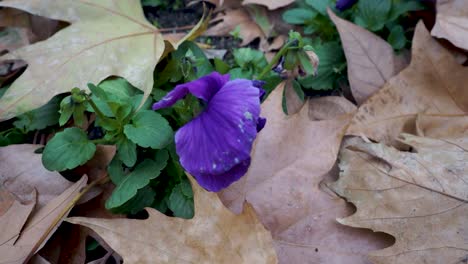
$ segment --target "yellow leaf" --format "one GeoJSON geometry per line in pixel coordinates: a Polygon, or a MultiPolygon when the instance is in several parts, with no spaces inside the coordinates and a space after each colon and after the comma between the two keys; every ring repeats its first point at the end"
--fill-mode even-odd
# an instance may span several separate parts
{"type": "Polygon", "coordinates": [[[14,51],[1,57],[0,60],[11,59],[24,59],[28,64],[28,68],[11,86],[0,100],[0,120],[5,120],[32,109],[39,107],[47,102],[55,95],[69,91],[74,87],[85,89],[88,82],[97,83],[109,76],[114,75],[126,78],[131,84],[140,89],[148,96],[151,91],[153,83],[153,71],[164,50],[164,40],[158,29],[145,20],[139,0],[97,0],[93,1],[83,0],[8,0],[0,2],[0,6],[18,8],[37,15],[70,22],[70,26],[58,32],[47,40],[14,51]]]}

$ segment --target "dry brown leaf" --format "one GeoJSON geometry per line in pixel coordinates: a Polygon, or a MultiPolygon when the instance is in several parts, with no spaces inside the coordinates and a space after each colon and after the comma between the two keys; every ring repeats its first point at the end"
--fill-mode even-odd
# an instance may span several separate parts
{"type": "Polygon", "coordinates": [[[77,217],[68,218],[67,221],[88,227],[96,232],[115,250],[123,257],[125,263],[247,263],[277,263],[276,256],[274,250],[271,235],[261,224],[257,219],[255,213],[250,205],[246,205],[242,215],[235,215],[225,208],[215,193],[211,193],[204,190],[189,177],[192,182],[194,197],[195,214],[193,219],[184,219],[165,216],[152,208],[148,208],[149,218],[145,220],[117,219],[108,219],[77,217]]]}
{"type": "Polygon", "coordinates": [[[252,164],[247,174],[239,181],[220,193],[221,198],[234,212],[238,212],[245,200],[252,204],[262,222],[272,233],[280,263],[336,263],[359,264],[366,263],[367,252],[387,245],[386,241],[381,240],[368,231],[345,227],[336,222],[335,218],[349,215],[353,209],[331,191],[322,188],[324,182],[337,175],[337,171],[332,171],[343,135],[351,116],[349,112],[354,110],[355,106],[342,97],[325,97],[313,99],[307,102],[297,114],[286,116],[282,111],[281,106],[283,87],[280,86],[272,92],[262,106],[262,113],[267,119],[266,126],[258,135],[252,157],[252,164]],[[325,112],[334,108],[334,115],[325,112]]]}
{"type": "Polygon", "coordinates": [[[438,0],[437,3],[437,7],[436,22],[431,32],[433,36],[447,39],[453,44],[458,47],[468,50],[468,30],[466,26],[468,23],[468,0],[438,0]]]}
{"type": "Polygon", "coordinates": [[[337,193],[356,205],[357,211],[352,216],[339,220],[341,224],[385,232],[395,236],[396,242],[391,247],[370,253],[370,258],[375,264],[463,263],[466,259],[468,250],[466,221],[468,214],[467,192],[468,188],[468,151],[468,142],[466,138],[460,139],[444,140],[419,137],[403,133],[403,142],[414,147],[415,153],[398,151],[394,148],[379,144],[359,142],[342,149],[340,166],[342,173],[339,180],[331,186],[337,193]]]}
{"type": "Polygon", "coordinates": [[[57,172],[52,172],[45,169],[42,164],[41,155],[33,152],[43,146],[39,145],[23,144],[21,145],[11,145],[0,148],[0,184],[4,184],[8,190],[20,197],[27,196],[31,193],[32,188],[36,189],[38,193],[38,200],[36,210],[40,209],[71,186],[71,182],[67,180],[57,172]]]}
{"type": "Polygon", "coordinates": [[[328,8],[328,13],[330,17],[335,24],[339,32],[348,65],[348,77],[352,94],[358,104],[362,104],[367,98],[376,92],[392,77],[397,74],[401,66],[397,63],[397,59],[392,47],[387,42],[371,32],[363,28],[338,17],[328,8]]]}
{"type": "Polygon", "coordinates": [[[241,3],[244,5],[253,4],[266,6],[269,10],[274,10],[279,8],[284,7],[293,3],[294,3],[294,0],[273,0],[275,1],[269,0],[245,0],[241,3]]]}
{"type": "Polygon", "coordinates": [[[262,30],[258,25],[251,17],[249,13],[244,9],[242,8],[238,9],[234,9],[226,10],[224,14],[220,12],[211,22],[216,24],[208,29],[203,35],[210,36],[228,36],[230,32],[234,30],[238,25],[240,28],[239,34],[242,40],[241,46],[246,45],[251,42],[258,37],[265,38],[265,36],[262,30]]]}
{"type": "Polygon", "coordinates": [[[23,28],[20,28],[14,27],[12,28],[6,28],[6,29],[2,31],[2,35],[0,37],[0,52],[5,51],[11,51],[17,49],[30,43],[30,39],[32,35],[32,32],[27,29],[23,28]]]}
{"type": "Polygon", "coordinates": [[[444,115],[424,115],[422,114],[417,116],[416,123],[417,136],[425,136],[433,138],[446,138],[447,136],[461,138],[467,135],[468,129],[468,115],[458,115],[460,116],[452,115],[448,116],[444,115]]]}
{"type": "MultiPolygon", "coordinates": [[[[82,188],[86,185],[87,178],[85,175],[82,179],[71,186],[60,195],[50,201],[47,205],[43,207],[30,217],[26,225],[21,231],[19,238],[15,242],[15,238],[18,234],[18,232],[15,233],[6,237],[0,241],[0,263],[20,264],[26,262],[36,251],[40,249],[43,244],[52,233],[61,221],[62,217],[66,216],[67,212],[65,210],[69,210],[68,206],[80,192],[82,188]]],[[[4,219],[5,215],[0,218],[4,219]]]]}
{"type": "Polygon", "coordinates": [[[353,119],[347,133],[351,135],[363,135],[383,143],[398,144],[394,139],[402,132],[415,133],[414,121],[418,113],[433,114],[465,114],[468,110],[468,90],[465,85],[468,80],[468,69],[458,64],[450,53],[435,41],[429,34],[421,21],[416,28],[413,42],[411,63],[408,67],[386,83],[384,87],[362,104],[353,119]]]}
{"type": "Polygon", "coordinates": [[[15,196],[0,186],[0,198],[12,201],[8,207],[9,208],[2,208],[6,210],[0,216],[0,253],[3,244],[13,245],[18,237],[22,229],[34,207],[36,203],[36,193],[33,189],[29,200],[21,201],[15,198],[15,196]]]}

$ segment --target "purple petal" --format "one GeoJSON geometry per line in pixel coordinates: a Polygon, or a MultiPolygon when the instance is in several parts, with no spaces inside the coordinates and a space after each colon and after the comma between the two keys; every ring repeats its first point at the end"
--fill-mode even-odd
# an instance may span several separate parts
{"type": "Polygon", "coordinates": [[[357,1],[358,0],[338,0],[336,3],[336,8],[341,11],[343,11],[353,6],[357,1]]]}
{"type": "Polygon", "coordinates": [[[203,112],[194,119],[178,130],[175,136],[176,149],[183,167],[198,180],[202,187],[214,191],[224,187],[237,180],[246,172],[250,159],[250,152],[257,133],[257,125],[260,113],[260,90],[254,86],[251,80],[237,79],[228,82],[214,95],[203,112]]]}
{"type": "Polygon", "coordinates": [[[166,108],[171,106],[184,97],[189,93],[190,93],[196,97],[208,102],[230,78],[229,74],[222,75],[217,72],[213,72],[209,74],[198,79],[184,84],[178,85],[171,91],[159,101],[153,105],[152,109],[157,110],[162,108],[166,108]]]}
{"type": "Polygon", "coordinates": [[[266,118],[260,117],[259,117],[257,121],[257,132],[260,132],[264,127],[266,123],[266,118]]]}

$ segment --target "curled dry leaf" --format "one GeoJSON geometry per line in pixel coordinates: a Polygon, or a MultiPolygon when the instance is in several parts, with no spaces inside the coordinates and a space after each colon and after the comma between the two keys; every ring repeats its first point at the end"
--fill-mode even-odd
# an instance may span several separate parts
{"type": "Polygon", "coordinates": [[[66,220],[72,223],[79,224],[90,228],[96,232],[117,252],[123,257],[125,263],[254,263],[277,263],[276,256],[274,250],[271,235],[261,224],[257,219],[254,210],[247,203],[241,215],[235,215],[225,208],[215,193],[211,193],[204,190],[190,177],[194,194],[195,216],[191,219],[184,219],[166,216],[151,208],[148,208],[149,218],[145,220],[119,219],[109,219],[73,217],[66,220]]]}
{"type": "Polygon", "coordinates": [[[335,24],[339,32],[348,65],[348,77],[352,94],[358,104],[362,104],[367,98],[379,90],[388,80],[399,72],[402,67],[400,63],[401,59],[397,59],[392,47],[387,42],[371,32],[363,28],[338,17],[328,8],[328,13],[330,17],[335,24]]]}
{"type": "Polygon", "coordinates": [[[375,264],[463,263],[466,259],[468,248],[466,241],[468,234],[466,223],[468,216],[468,162],[468,142],[466,138],[435,139],[403,134],[402,141],[414,147],[415,153],[401,151],[383,144],[366,143],[359,141],[342,149],[340,157],[340,167],[342,172],[338,181],[330,186],[338,193],[357,206],[357,212],[351,216],[338,221],[343,224],[355,227],[366,228],[391,234],[395,237],[396,243],[388,248],[370,253],[370,258],[375,264]]]}
{"type": "Polygon", "coordinates": [[[468,69],[458,64],[450,53],[435,41],[429,34],[421,21],[416,28],[413,42],[411,63],[408,67],[386,83],[383,88],[376,93],[360,106],[346,134],[355,135],[364,135],[379,142],[399,145],[395,138],[402,132],[415,134],[414,121],[418,113],[431,114],[445,114],[450,115],[465,114],[468,110],[468,90],[465,85],[468,80],[468,69]]]}
{"type": "MultiPolygon", "coordinates": [[[[16,232],[6,237],[2,236],[2,240],[0,242],[0,263],[20,264],[26,262],[36,251],[40,249],[43,244],[54,231],[71,208],[70,205],[76,202],[76,198],[80,193],[81,189],[86,185],[87,178],[85,175],[83,178],[71,186],[61,194],[53,199],[45,206],[41,208],[29,218],[27,223],[21,231],[21,233],[16,232]]],[[[0,226],[0,231],[10,227],[0,226]]],[[[2,215],[0,219],[4,219],[6,215],[2,215]]]]}
{"type": "Polygon", "coordinates": [[[294,0],[277,0],[273,1],[269,0],[245,0],[241,3],[244,5],[253,4],[266,6],[269,10],[273,10],[290,5],[290,4],[294,3],[294,0]]]}
{"type": "Polygon", "coordinates": [[[58,32],[47,40],[16,50],[1,57],[0,59],[23,59],[29,64],[28,68],[10,87],[0,100],[0,120],[4,120],[40,106],[44,104],[57,94],[70,91],[74,87],[86,88],[87,83],[97,83],[112,75],[121,76],[128,80],[131,84],[140,89],[148,96],[152,89],[154,68],[163,53],[165,45],[162,36],[156,28],[145,20],[139,0],[123,0],[109,1],[105,0],[87,1],[63,0],[58,2],[54,0],[7,0],[0,2],[0,6],[17,8],[38,15],[71,22],[70,26],[58,32]]]}
{"type": "Polygon", "coordinates": [[[252,156],[252,162],[248,172],[242,179],[220,193],[222,200],[233,212],[238,212],[244,202],[251,203],[262,222],[272,233],[280,263],[340,263],[359,264],[366,263],[366,255],[368,251],[384,247],[388,241],[374,235],[368,231],[345,227],[336,222],[336,218],[349,215],[353,209],[331,191],[322,188],[323,182],[337,176],[337,172],[333,170],[343,135],[355,106],[342,97],[325,97],[309,100],[297,114],[286,116],[282,111],[281,105],[283,86],[278,86],[262,105],[262,115],[267,118],[266,126],[258,135],[252,156]],[[326,112],[333,109],[331,113],[326,112]]]}
{"type": "Polygon", "coordinates": [[[38,193],[36,211],[43,207],[53,199],[65,191],[72,183],[64,178],[57,172],[52,172],[45,169],[42,164],[41,155],[33,152],[43,146],[39,145],[21,144],[23,145],[12,145],[0,148],[0,184],[4,185],[9,191],[20,197],[29,197],[32,189],[35,189],[38,193]]]}
{"type": "Polygon", "coordinates": [[[437,3],[437,7],[436,22],[431,32],[433,36],[447,39],[451,42],[456,46],[466,50],[468,50],[468,30],[466,26],[468,22],[468,0],[438,0],[437,3]]]}
{"type": "Polygon", "coordinates": [[[262,30],[257,23],[253,20],[248,11],[242,8],[237,9],[232,9],[226,10],[224,14],[220,12],[211,22],[216,24],[208,29],[203,35],[210,36],[228,36],[230,32],[234,30],[236,27],[240,27],[239,35],[242,40],[241,46],[246,45],[251,42],[258,37],[265,38],[265,35],[262,30]]]}
{"type": "Polygon", "coordinates": [[[461,138],[465,136],[468,130],[468,115],[427,115],[421,114],[417,116],[416,123],[417,136],[427,136],[433,138],[443,138],[448,136],[452,137],[461,138]]]}

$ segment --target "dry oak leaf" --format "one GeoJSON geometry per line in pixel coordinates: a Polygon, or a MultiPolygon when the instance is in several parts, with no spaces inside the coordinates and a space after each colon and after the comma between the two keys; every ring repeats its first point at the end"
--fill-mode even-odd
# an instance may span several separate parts
{"type": "Polygon", "coordinates": [[[466,26],[468,23],[468,0],[437,0],[437,8],[436,21],[432,30],[431,33],[433,36],[447,39],[453,44],[458,47],[463,49],[468,50],[468,30],[466,26]]]}
{"type": "Polygon", "coordinates": [[[418,113],[431,114],[447,114],[451,115],[464,114],[468,111],[468,90],[465,85],[468,80],[468,69],[458,64],[452,55],[440,45],[430,36],[423,23],[419,22],[416,27],[413,42],[411,63],[408,67],[392,78],[376,93],[360,106],[350,125],[347,134],[360,136],[364,135],[379,142],[397,145],[396,137],[403,132],[415,134],[414,122],[418,113]]]}
{"type": "Polygon", "coordinates": [[[403,152],[383,144],[365,143],[361,141],[342,149],[340,156],[340,167],[342,171],[339,180],[331,185],[334,190],[357,207],[356,213],[349,217],[338,220],[344,225],[381,231],[393,235],[396,241],[391,247],[370,253],[370,258],[375,264],[464,263],[468,255],[468,246],[467,242],[468,232],[466,221],[468,217],[468,151],[468,138],[448,140],[420,137],[402,133],[402,142],[414,147],[415,152],[403,152]]]}
{"type": "Polygon", "coordinates": [[[0,60],[13,59],[21,59],[26,61],[29,65],[25,72],[15,81],[0,100],[0,120],[5,120],[27,111],[43,105],[55,95],[69,91],[74,87],[85,89],[88,82],[97,83],[109,76],[114,75],[126,78],[131,84],[140,89],[148,96],[152,89],[154,68],[163,53],[165,47],[163,38],[159,31],[145,19],[139,0],[97,0],[93,1],[83,0],[6,0],[0,2],[0,6],[17,8],[35,14],[58,20],[70,22],[70,26],[58,32],[47,40],[19,49],[0,57],[0,60]]]}
{"type": "Polygon", "coordinates": [[[276,1],[268,0],[245,0],[241,3],[244,5],[253,4],[266,6],[269,10],[273,10],[290,5],[290,4],[294,3],[294,0],[274,0],[276,1]]]}
{"type": "Polygon", "coordinates": [[[11,192],[20,198],[29,197],[32,189],[34,189],[38,192],[36,210],[40,209],[71,186],[73,183],[67,180],[57,172],[51,172],[43,167],[41,159],[41,155],[33,152],[43,145],[23,144],[19,145],[11,145],[0,148],[0,184],[5,186],[11,192]]]}
{"type": "Polygon", "coordinates": [[[330,17],[335,24],[339,32],[348,65],[348,75],[352,94],[358,104],[362,104],[367,98],[379,90],[387,81],[401,70],[400,66],[397,62],[397,57],[390,44],[378,36],[367,30],[352,23],[338,17],[328,8],[328,13],[330,17]]]}
{"type": "MultiPolygon", "coordinates": [[[[87,177],[83,176],[80,180],[72,185],[61,194],[53,199],[46,205],[38,210],[30,216],[26,224],[22,230],[8,236],[1,236],[0,245],[0,263],[17,264],[25,263],[33,254],[39,250],[44,243],[52,234],[71,208],[69,208],[71,203],[76,202],[76,198],[80,193],[81,189],[86,185],[87,177]]],[[[0,231],[10,227],[0,226],[0,231]]],[[[4,214],[0,219],[6,218],[4,214]]]]}
{"type": "Polygon", "coordinates": [[[454,138],[461,138],[465,137],[468,133],[468,115],[427,115],[421,114],[417,116],[416,123],[416,130],[418,136],[424,136],[434,138],[445,138],[449,137],[454,138]]]}
{"type": "Polygon", "coordinates": [[[332,170],[339,150],[341,140],[355,106],[342,97],[325,97],[308,100],[298,113],[287,116],[283,113],[281,104],[284,85],[280,85],[273,91],[262,105],[262,113],[268,119],[265,128],[259,133],[252,155],[252,162],[248,172],[242,179],[220,193],[222,200],[233,212],[238,212],[245,200],[254,207],[261,221],[272,233],[280,263],[338,263],[359,264],[366,263],[366,252],[389,245],[386,241],[382,241],[367,230],[358,230],[340,225],[335,219],[351,214],[354,210],[344,201],[323,187],[323,182],[337,176],[338,173],[332,170]],[[334,112],[327,115],[332,108],[334,112]]]}
{"type": "Polygon", "coordinates": [[[262,39],[265,38],[265,34],[257,23],[252,18],[247,10],[243,8],[237,9],[230,9],[220,13],[210,22],[213,23],[218,23],[213,26],[209,28],[203,35],[210,36],[228,36],[236,27],[240,27],[239,35],[242,40],[241,46],[247,45],[255,39],[259,37],[262,39]]]}
{"type": "Polygon", "coordinates": [[[67,218],[68,222],[82,225],[90,228],[103,238],[114,250],[122,256],[125,263],[243,263],[247,264],[254,263],[277,263],[276,255],[273,246],[271,235],[257,219],[254,211],[248,203],[241,215],[235,215],[225,208],[215,193],[211,193],[204,190],[191,179],[194,196],[195,216],[191,219],[184,219],[167,216],[151,208],[146,209],[149,214],[149,218],[145,220],[117,219],[112,219],[77,217],[67,218]]]}

